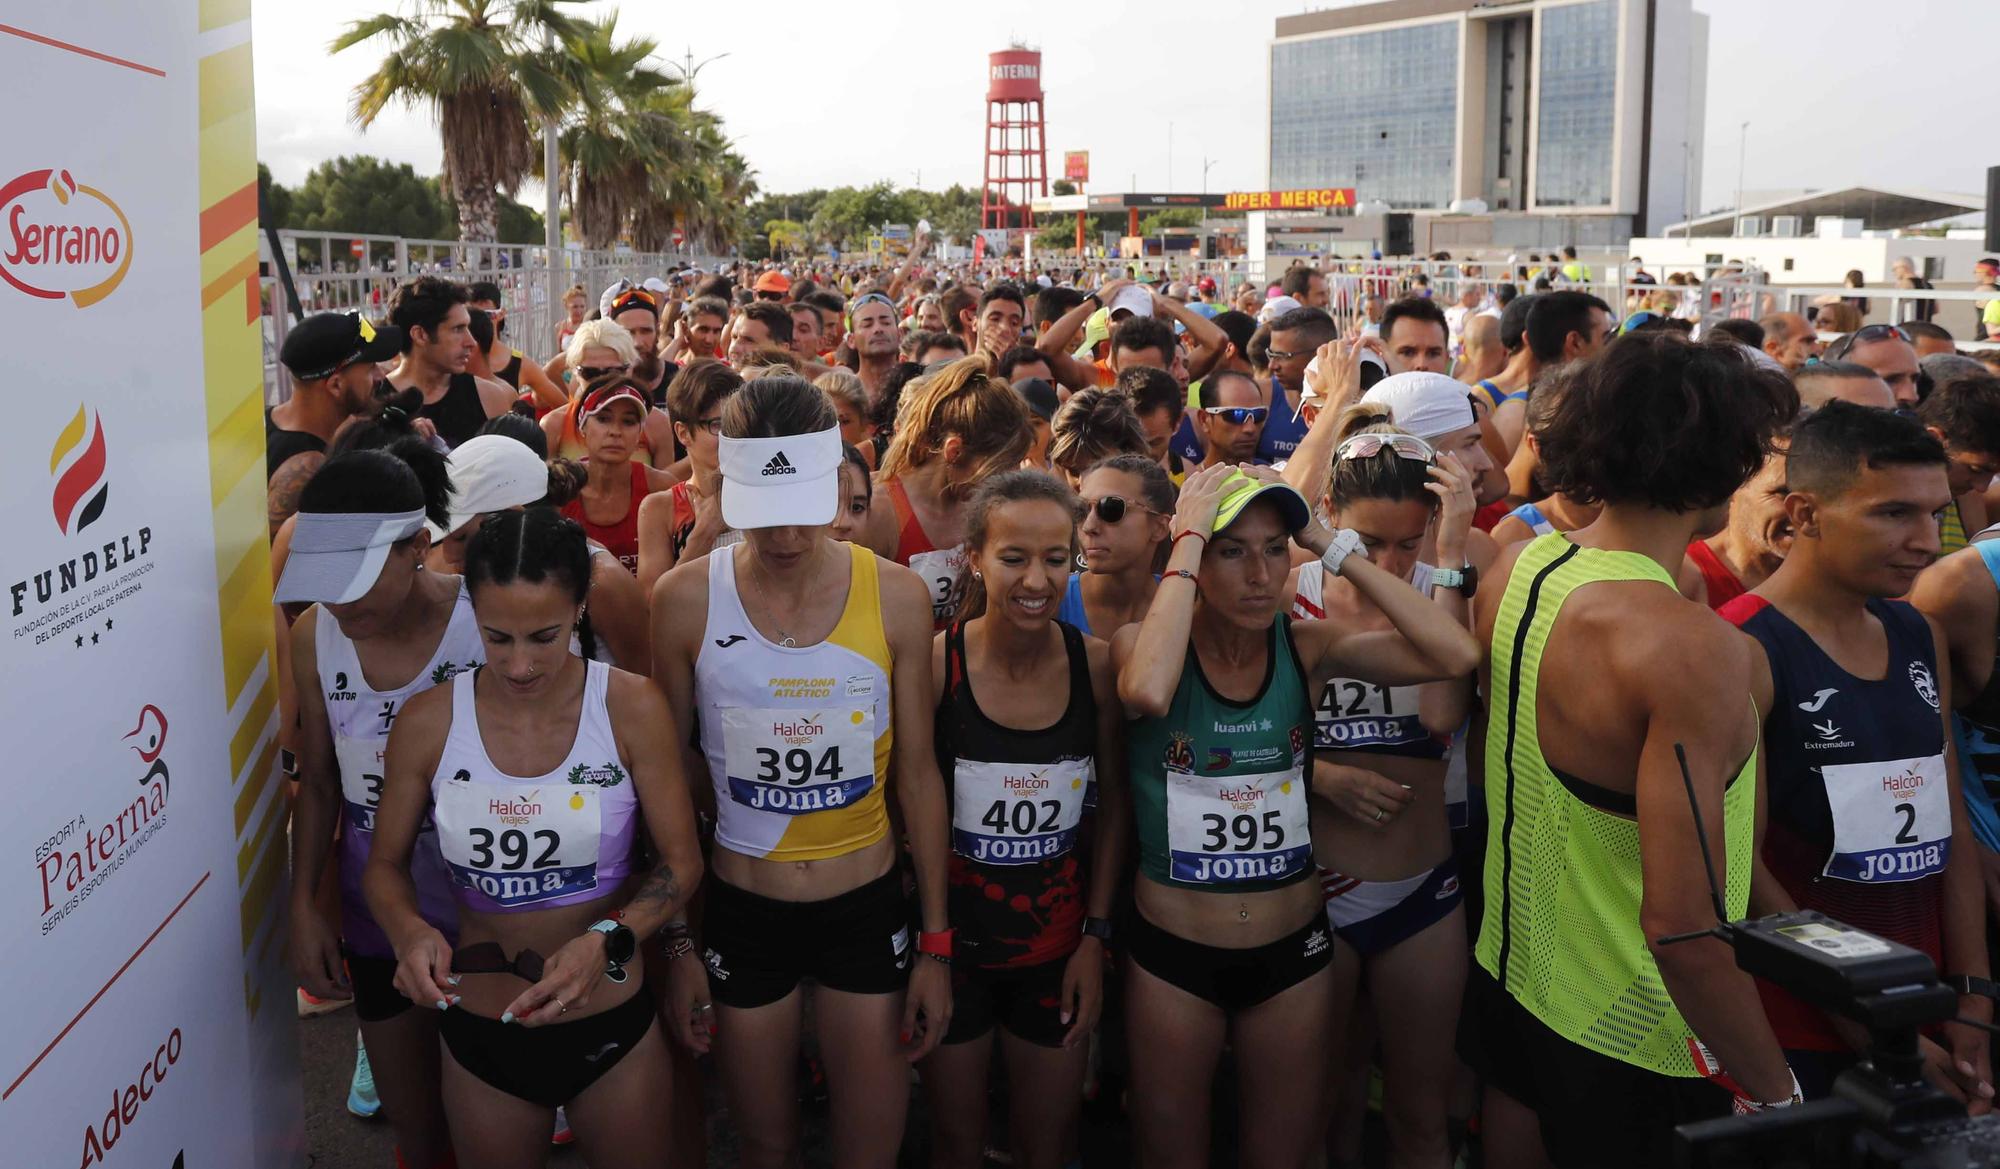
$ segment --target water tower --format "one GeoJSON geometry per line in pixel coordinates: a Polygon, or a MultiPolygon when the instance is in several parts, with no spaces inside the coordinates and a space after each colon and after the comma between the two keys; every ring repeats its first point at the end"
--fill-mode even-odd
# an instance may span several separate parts
{"type": "Polygon", "coordinates": [[[982,196],[982,228],[1032,228],[1031,199],[1048,194],[1040,52],[1017,46],[989,55],[984,178],[982,196]]]}

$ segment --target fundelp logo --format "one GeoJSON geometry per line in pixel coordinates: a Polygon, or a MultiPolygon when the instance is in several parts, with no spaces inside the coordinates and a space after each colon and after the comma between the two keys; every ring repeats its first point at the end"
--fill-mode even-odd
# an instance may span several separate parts
{"type": "Polygon", "coordinates": [[[108,498],[106,446],[99,413],[79,405],[78,412],[58,436],[51,453],[50,473],[56,477],[52,500],[55,519],[64,535],[71,535],[81,531],[101,516],[108,498]]]}
{"type": "Polygon", "coordinates": [[[121,208],[100,190],[77,183],[67,170],[43,169],[22,174],[0,189],[0,280],[35,298],[58,300],[66,297],[81,309],[103,301],[118,287],[130,269],[132,253],[131,226],[121,208]]]}

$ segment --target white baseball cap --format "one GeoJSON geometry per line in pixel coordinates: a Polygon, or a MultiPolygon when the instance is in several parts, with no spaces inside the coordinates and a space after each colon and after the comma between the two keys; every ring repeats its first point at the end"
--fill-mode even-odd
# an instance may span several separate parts
{"type": "Polygon", "coordinates": [[[1303,306],[1294,298],[1287,295],[1280,295],[1268,299],[1257,317],[1259,323],[1268,323],[1285,314],[1303,306]]]}
{"type": "Polygon", "coordinates": [[[817,433],[767,438],[719,438],[719,465],[722,477],[721,509],[724,523],[739,530],[785,526],[817,526],[831,523],[837,512],[838,495],[837,476],[844,457],[838,426],[817,433]]]}
{"type": "Polygon", "coordinates": [[[1120,290],[1105,308],[1108,316],[1122,310],[1127,311],[1137,316],[1149,317],[1153,315],[1153,300],[1149,286],[1134,283],[1120,290]]]}
{"type": "Polygon", "coordinates": [[[1392,375],[1379,382],[1362,396],[1362,402],[1385,405],[1395,426],[1430,441],[1477,424],[1477,417],[1467,385],[1440,373],[1416,371],[1392,375]]]}
{"type": "Polygon", "coordinates": [[[475,516],[533,504],[547,495],[548,467],[531,449],[517,439],[498,434],[479,434],[465,441],[446,458],[453,490],[450,495],[448,527],[427,522],[425,526],[435,542],[465,527],[475,516]]]}

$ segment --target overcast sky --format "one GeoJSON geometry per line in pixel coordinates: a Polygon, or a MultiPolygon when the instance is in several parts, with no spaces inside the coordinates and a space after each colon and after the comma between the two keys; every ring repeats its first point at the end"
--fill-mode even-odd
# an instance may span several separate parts
{"type": "MultiPolygon", "coordinates": [[[[893,1],[761,4],[754,22],[743,4],[632,1],[622,5],[621,32],[654,36],[672,59],[713,60],[696,77],[701,104],[719,111],[767,193],[886,180],[931,188],[980,182],[986,55],[1018,39],[1042,49],[1051,172],[1059,175],[1064,150],[1088,149],[1096,189],[1201,190],[1206,157],[1208,190],[1262,189],[1269,43],[1275,16],[1330,6],[1291,0],[1165,0],[984,5],[893,1]]],[[[1882,0],[1694,0],[1712,18],[1702,206],[1727,206],[1737,183],[1739,124],[1749,120],[1746,185],[1750,190],[1869,183],[1976,193],[1996,152],[1982,147],[1980,89],[1959,87],[1991,74],[1990,53],[2000,38],[2000,6],[1951,0],[1900,0],[1887,15],[1882,0]]],[[[331,57],[326,46],[350,20],[392,8],[403,0],[253,0],[260,155],[281,182],[296,184],[317,161],[342,153],[373,153],[435,173],[441,156],[428,112],[391,112],[362,134],[348,120],[349,92],[380,55],[368,45],[331,57]]]]}

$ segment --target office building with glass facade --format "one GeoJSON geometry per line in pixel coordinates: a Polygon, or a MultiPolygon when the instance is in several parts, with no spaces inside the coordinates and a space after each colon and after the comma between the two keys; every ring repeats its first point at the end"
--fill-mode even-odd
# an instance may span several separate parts
{"type": "Polygon", "coordinates": [[[1555,217],[1574,222],[1566,233],[1582,242],[1618,242],[1687,217],[1698,193],[1708,20],[1686,0],[1387,0],[1279,18],[1270,51],[1268,170],[1272,190],[1352,187],[1361,203],[1382,202],[1397,210],[1441,212],[1454,209],[1500,221],[1492,243],[1537,242],[1550,237],[1546,224],[1523,231],[1522,217],[1555,217]]]}

